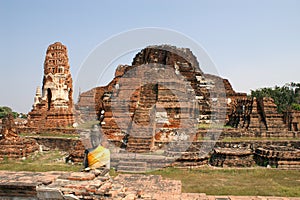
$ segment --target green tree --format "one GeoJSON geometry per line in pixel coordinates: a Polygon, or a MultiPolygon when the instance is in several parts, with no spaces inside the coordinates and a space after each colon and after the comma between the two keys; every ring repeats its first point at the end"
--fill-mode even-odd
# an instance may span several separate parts
{"type": "Polygon", "coordinates": [[[17,112],[13,112],[11,108],[6,106],[1,107],[0,105],[0,119],[4,118],[4,117],[10,113],[14,116],[15,119],[18,115],[18,113],[17,112]]]}
{"type": "Polygon", "coordinates": [[[286,84],[282,87],[276,86],[273,88],[263,88],[252,91],[251,92],[251,96],[254,97],[260,98],[265,97],[269,97],[273,98],[275,103],[277,106],[278,112],[282,113],[286,111],[289,111],[293,109],[296,109],[297,107],[296,105],[300,103],[300,83],[295,83],[291,82],[293,83],[286,84]]]}
{"type": "Polygon", "coordinates": [[[300,111],[300,104],[294,103],[292,105],[292,109],[300,111]]]}

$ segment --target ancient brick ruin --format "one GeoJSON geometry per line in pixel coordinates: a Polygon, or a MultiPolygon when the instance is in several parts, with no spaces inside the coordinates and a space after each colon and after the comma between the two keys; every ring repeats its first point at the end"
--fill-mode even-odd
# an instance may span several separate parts
{"type": "Polygon", "coordinates": [[[273,132],[283,132],[287,131],[287,127],[283,121],[283,116],[277,112],[275,103],[271,98],[257,99],[248,98],[245,93],[238,93],[233,90],[231,85],[227,79],[223,79],[214,75],[205,74],[200,70],[199,65],[195,57],[189,49],[182,49],[165,45],[160,46],[151,46],[144,49],[135,56],[131,66],[127,65],[120,65],[116,70],[115,77],[106,87],[98,87],[81,94],[76,108],[81,111],[83,118],[90,119],[92,118],[100,120],[101,129],[108,139],[114,142],[128,140],[127,149],[137,149],[133,146],[142,146],[138,143],[144,144],[145,151],[150,151],[153,147],[153,142],[170,142],[172,137],[181,125],[182,120],[187,117],[197,120],[191,123],[200,124],[210,124],[217,121],[222,121],[219,117],[223,115],[227,124],[242,131],[273,132]],[[128,119],[132,119],[132,124],[138,124],[144,126],[151,121],[151,131],[142,130],[150,134],[134,139],[133,134],[134,127],[131,127],[130,122],[126,123],[123,127],[119,121],[128,121],[128,119]],[[180,82],[178,78],[169,74],[167,75],[163,73],[159,66],[170,66],[172,73],[182,75],[185,80],[180,82]],[[184,94],[191,93],[193,97],[184,101],[179,102],[177,95],[173,91],[178,91],[184,94]],[[145,65],[149,67],[147,76],[137,69],[145,65]],[[154,84],[150,81],[140,80],[139,76],[149,78],[155,79],[158,84],[154,84]],[[158,73],[165,77],[153,76],[150,69],[156,69],[158,73]],[[116,109],[112,108],[117,101],[119,107],[116,109]],[[126,101],[124,104],[120,103],[119,99],[126,101]],[[185,87],[187,82],[190,86],[189,88],[185,87]],[[127,93],[131,93],[130,98],[127,93]],[[189,110],[188,112],[184,113],[185,110],[189,110]],[[215,116],[216,112],[220,114],[215,116]]]}
{"type": "Polygon", "coordinates": [[[43,128],[51,127],[51,128],[72,126],[74,122],[73,103],[73,93],[72,80],[66,46],[65,46],[59,42],[56,42],[48,47],[46,54],[44,65],[44,75],[43,79],[42,92],[39,87],[37,88],[33,106],[32,110],[28,114],[28,127],[43,128]]]}
{"type": "Polygon", "coordinates": [[[190,141],[194,141],[195,133],[188,134],[189,130],[196,133],[196,127],[198,123],[203,123],[207,124],[214,123],[224,120],[218,113],[223,113],[225,119],[226,108],[226,94],[233,99],[235,96],[246,95],[235,93],[228,80],[215,76],[204,74],[200,69],[196,58],[189,49],[183,48],[178,48],[166,45],[160,46],[151,46],[144,49],[137,54],[133,60],[132,65],[120,65],[116,70],[115,77],[106,87],[98,87],[81,94],[76,108],[81,111],[83,118],[89,119],[93,117],[99,119],[102,132],[114,143],[123,142],[128,151],[139,152],[146,152],[155,149],[155,142],[168,142],[172,141],[180,135],[190,141]],[[144,128],[143,130],[136,128],[139,126],[144,128]]]}
{"type": "Polygon", "coordinates": [[[293,110],[285,113],[284,114],[284,120],[285,122],[288,126],[289,131],[299,131],[300,129],[300,111],[293,110]]]}
{"type": "Polygon", "coordinates": [[[251,149],[243,148],[215,148],[214,151],[211,156],[210,163],[212,166],[223,167],[251,167],[255,165],[255,162],[253,158],[253,153],[251,149]]]}
{"type": "Polygon", "coordinates": [[[277,112],[277,107],[272,98],[238,98],[231,102],[230,105],[231,106],[227,124],[233,127],[248,130],[253,130],[257,132],[285,132],[288,130],[286,125],[283,120],[283,115],[277,112]]]}
{"type": "Polygon", "coordinates": [[[295,169],[300,169],[300,149],[292,146],[287,146],[269,145],[271,146],[261,147],[256,149],[255,153],[256,159],[258,164],[264,166],[269,166],[278,168],[295,169]]]}
{"type": "Polygon", "coordinates": [[[145,155],[135,156],[126,153],[112,154],[112,165],[121,171],[143,171],[157,167],[174,166],[186,167],[191,166],[195,167],[209,164],[224,167],[248,167],[254,165],[258,158],[255,153],[257,148],[269,145],[258,146],[232,147],[214,145],[216,140],[228,137],[234,138],[239,137],[266,138],[270,137],[283,138],[298,138],[300,133],[287,131],[292,129],[297,132],[298,115],[294,113],[285,118],[293,124],[291,128],[284,123],[283,116],[277,112],[277,107],[272,98],[250,98],[244,93],[235,92],[228,80],[217,76],[203,73],[196,58],[189,49],[181,48],[165,45],[150,46],[142,50],[134,57],[131,65],[119,65],[116,70],[114,79],[105,87],[97,87],[81,94],[76,107],[81,113],[81,118],[85,120],[98,119],[100,123],[100,131],[114,145],[129,152],[142,153],[159,151],[164,153],[149,158],[145,155]],[[210,125],[216,124],[223,127],[223,123],[233,128],[222,129],[222,127],[208,131],[210,125]],[[203,124],[207,128],[200,128],[203,124]],[[181,98],[184,94],[186,98],[181,98]]]}
{"type": "Polygon", "coordinates": [[[0,137],[0,161],[4,160],[5,159],[17,159],[26,158],[29,154],[34,152],[38,150],[39,146],[35,140],[26,138],[19,137],[18,134],[14,121],[14,119],[12,115],[8,115],[7,117],[3,119],[1,132],[0,137]]]}

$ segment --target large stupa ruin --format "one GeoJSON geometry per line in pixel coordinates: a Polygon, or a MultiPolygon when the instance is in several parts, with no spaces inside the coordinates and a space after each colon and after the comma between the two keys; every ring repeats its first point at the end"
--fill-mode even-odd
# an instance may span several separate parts
{"type": "Polygon", "coordinates": [[[239,96],[245,97],[246,94],[236,93],[232,88],[228,80],[203,73],[196,58],[188,48],[179,48],[167,45],[160,45],[158,46],[150,46],[140,51],[133,60],[132,65],[119,65],[116,70],[114,79],[105,87],[97,87],[80,95],[76,108],[81,112],[81,117],[86,120],[98,119],[103,133],[109,140],[115,143],[122,142],[121,146],[126,146],[128,151],[137,152],[146,152],[152,150],[155,146],[155,142],[167,142],[174,141],[180,138],[190,142],[195,139],[198,125],[201,124],[221,123],[225,120],[227,111],[226,98],[235,98],[239,96]]]}
{"type": "MultiPolygon", "coordinates": [[[[287,131],[287,127],[283,122],[283,116],[278,113],[273,100],[269,98],[255,99],[250,98],[244,93],[239,93],[234,91],[229,81],[218,76],[206,74],[202,71],[196,58],[188,48],[179,48],[167,45],[148,46],[135,56],[131,65],[119,65],[116,70],[114,79],[105,87],[97,87],[80,95],[76,108],[80,111],[82,119],[87,120],[98,119],[100,123],[100,129],[109,140],[133,152],[147,152],[153,150],[155,146],[164,143],[173,142],[179,138],[184,138],[188,141],[196,141],[199,135],[205,137],[206,131],[201,131],[201,127],[209,128],[211,124],[216,124],[220,129],[226,124],[243,132],[276,132],[287,131]],[[188,132],[195,128],[197,133],[193,135],[188,132]]],[[[217,136],[224,132],[220,131],[217,136]]]]}
{"type": "Polygon", "coordinates": [[[28,126],[36,128],[50,128],[65,127],[72,126],[74,122],[73,103],[73,94],[72,79],[70,71],[70,68],[66,46],[59,42],[56,42],[48,47],[44,63],[44,72],[42,90],[38,87],[36,93],[32,110],[28,113],[29,115],[28,126]]]}

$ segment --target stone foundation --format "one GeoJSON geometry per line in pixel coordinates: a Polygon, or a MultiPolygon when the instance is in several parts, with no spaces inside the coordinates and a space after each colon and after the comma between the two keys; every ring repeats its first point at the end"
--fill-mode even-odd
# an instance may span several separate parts
{"type": "MultiPolygon", "coordinates": [[[[243,138],[241,137],[258,138],[265,139],[272,138],[291,138],[300,139],[300,132],[298,131],[266,131],[262,132],[247,130],[243,130],[227,128],[224,128],[218,139],[219,140],[225,138],[225,137],[230,138],[243,138]]],[[[205,138],[207,135],[207,130],[205,130],[201,129],[203,130],[198,130],[197,134],[197,138],[205,138]]]]}
{"type": "MultiPolygon", "coordinates": [[[[225,142],[217,141],[215,145],[211,149],[210,145],[215,144],[211,141],[200,141],[191,143],[187,149],[181,151],[180,148],[171,148],[162,152],[161,154],[145,155],[137,153],[128,153],[120,151],[114,151],[120,147],[111,146],[111,166],[122,171],[144,171],[157,169],[167,167],[165,166],[186,167],[197,167],[209,164],[208,160],[216,155],[215,149],[227,149],[229,153],[226,156],[226,151],[223,152],[224,155],[219,158],[225,160],[236,161],[236,164],[229,164],[226,166],[239,167],[253,166],[251,164],[243,164],[243,160],[251,160],[251,156],[255,154],[256,149],[262,148],[266,148],[273,145],[278,146],[289,146],[300,150],[300,141],[292,141],[288,140],[278,141],[271,141],[266,140],[262,141],[254,141],[232,142],[225,142]],[[206,153],[204,152],[200,153],[199,150],[204,146],[208,147],[212,150],[206,153]],[[241,152],[240,156],[237,154],[236,156],[229,152],[231,151],[241,152]],[[247,153],[244,155],[245,151],[252,151],[251,155],[247,153]]],[[[38,144],[43,145],[51,149],[57,149],[68,152],[74,162],[82,163],[84,154],[85,147],[80,139],[64,138],[30,137],[36,140],[38,144]]],[[[166,143],[167,144],[156,143],[155,146],[173,146],[166,143]]],[[[299,158],[293,157],[294,161],[299,158]]],[[[218,164],[212,164],[216,166],[221,166],[218,164]]]]}
{"type": "Polygon", "coordinates": [[[253,153],[251,150],[242,148],[235,149],[231,148],[215,148],[213,153],[211,156],[210,163],[212,166],[223,167],[251,167],[255,165],[255,162],[253,158],[253,153]]]}
{"type": "Polygon", "coordinates": [[[268,146],[255,149],[255,156],[258,164],[264,166],[268,166],[266,165],[272,166],[278,168],[288,168],[290,169],[295,168],[300,169],[300,149],[294,147],[288,146],[281,146],[272,145],[268,146]]]}

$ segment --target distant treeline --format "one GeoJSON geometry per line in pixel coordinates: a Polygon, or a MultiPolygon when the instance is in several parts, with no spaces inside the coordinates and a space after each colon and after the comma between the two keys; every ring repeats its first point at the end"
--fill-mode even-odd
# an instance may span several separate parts
{"type": "Polygon", "coordinates": [[[0,119],[1,119],[8,115],[8,114],[12,114],[14,117],[15,118],[19,117],[26,118],[26,115],[17,113],[18,112],[14,112],[10,107],[4,106],[0,106],[0,119]]]}
{"type": "Polygon", "coordinates": [[[251,96],[259,98],[264,97],[269,97],[273,98],[276,105],[279,113],[282,113],[294,110],[299,110],[300,112],[300,83],[296,83],[290,82],[292,83],[288,83],[281,87],[277,86],[270,88],[263,88],[255,90],[251,90],[251,96]]]}

